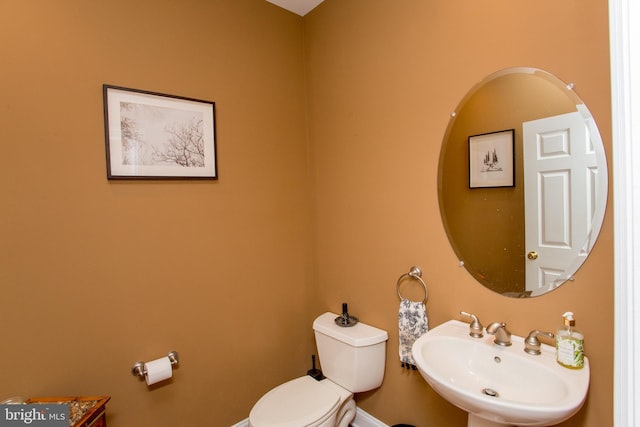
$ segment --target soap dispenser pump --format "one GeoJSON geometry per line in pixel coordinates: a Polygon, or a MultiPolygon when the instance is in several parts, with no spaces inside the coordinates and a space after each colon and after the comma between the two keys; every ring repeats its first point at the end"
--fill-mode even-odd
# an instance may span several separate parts
{"type": "Polygon", "coordinates": [[[567,312],[563,314],[564,322],[564,327],[558,330],[556,336],[556,356],[558,364],[571,369],[580,369],[584,367],[584,336],[575,329],[575,320],[573,312],[567,312]]]}

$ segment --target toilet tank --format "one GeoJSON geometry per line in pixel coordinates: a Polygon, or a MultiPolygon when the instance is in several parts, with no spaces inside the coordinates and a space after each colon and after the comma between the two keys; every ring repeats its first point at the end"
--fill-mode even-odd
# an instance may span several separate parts
{"type": "Polygon", "coordinates": [[[328,312],[315,319],[313,325],[320,364],[324,375],[332,381],[354,393],[367,391],[377,388],[382,384],[385,366],[387,332],[361,322],[351,327],[340,327],[335,322],[335,318],[341,316],[328,312]]]}

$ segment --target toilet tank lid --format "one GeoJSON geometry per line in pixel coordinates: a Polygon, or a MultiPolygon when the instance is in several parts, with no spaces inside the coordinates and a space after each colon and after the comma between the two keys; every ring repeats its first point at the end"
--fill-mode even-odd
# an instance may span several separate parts
{"type": "Polygon", "coordinates": [[[355,347],[360,347],[374,345],[385,341],[389,338],[387,331],[360,322],[353,326],[349,327],[344,327],[338,326],[335,322],[335,318],[340,316],[329,311],[317,317],[313,323],[314,330],[355,347]]]}

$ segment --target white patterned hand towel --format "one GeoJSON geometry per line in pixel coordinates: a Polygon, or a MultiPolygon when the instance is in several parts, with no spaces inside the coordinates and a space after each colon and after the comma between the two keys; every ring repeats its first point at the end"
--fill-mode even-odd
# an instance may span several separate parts
{"type": "Polygon", "coordinates": [[[416,302],[402,298],[401,301],[398,315],[399,325],[399,355],[403,367],[416,370],[415,363],[412,353],[412,346],[416,339],[417,339],[428,331],[428,321],[425,304],[422,302],[416,302]]]}

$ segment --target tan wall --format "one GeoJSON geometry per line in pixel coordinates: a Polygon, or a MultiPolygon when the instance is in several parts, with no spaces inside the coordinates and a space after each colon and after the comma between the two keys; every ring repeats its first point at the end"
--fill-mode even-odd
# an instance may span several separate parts
{"type": "Polygon", "coordinates": [[[112,395],[108,408],[109,426],[229,426],[247,417],[252,405],[269,387],[309,370],[313,339],[309,325],[314,311],[309,305],[312,288],[307,156],[305,134],[302,19],[262,0],[178,1],[0,0],[0,145],[0,197],[0,321],[4,335],[0,361],[0,398],[17,395],[112,395]],[[216,101],[219,178],[218,182],[110,182],[106,180],[102,95],[102,83],[216,101]],[[171,383],[149,389],[129,372],[134,361],[156,359],[175,348],[183,359],[171,383]]]}
{"type": "Polygon", "coordinates": [[[422,427],[466,426],[466,415],[437,396],[417,373],[403,370],[398,360],[396,279],[414,264],[421,266],[431,291],[428,305],[430,324],[435,326],[465,310],[476,313],[485,324],[497,320],[507,322],[513,332],[523,336],[533,329],[555,330],[564,311],[573,310],[586,337],[586,350],[591,362],[591,387],[587,403],[580,413],[562,425],[598,427],[612,425],[613,323],[613,269],[611,197],[601,236],[589,260],[576,275],[575,281],[546,296],[524,300],[506,299],[479,286],[464,269],[459,267],[440,220],[437,192],[437,169],[441,143],[450,115],[469,88],[494,71],[513,66],[529,66],[546,70],[571,83],[596,118],[608,155],[611,147],[607,1],[480,2],[471,0],[440,1],[328,0],[305,18],[309,75],[310,125],[315,201],[315,257],[320,305],[329,309],[343,300],[350,301],[354,316],[390,332],[385,381],[378,391],[357,397],[359,406],[390,425],[403,422],[422,427]]]}
{"type": "Polygon", "coordinates": [[[1,126],[0,315],[6,336],[0,358],[0,396],[110,394],[109,425],[228,426],[246,417],[254,401],[269,388],[308,369],[308,356],[314,349],[310,325],[313,316],[348,301],[353,314],[390,332],[386,378],[381,389],[358,397],[359,406],[388,423],[407,422],[422,427],[464,425],[464,414],[439,398],[417,374],[401,370],[397,361],[395,280],[413,264],[421,265],[430,288],[430,324],[437,325],[463,309],[477,313],[484,321],[507,320],[515,333],[555,328],[561,311],[573,309],[586,336],[593,377],[587,406],[568,425],[599,427],[612,424],[612,225],[610,210],[592,257],[568,286],[536,300],[509,300],[482,289],[457,264],[439,219],[436,186],[439,146],[451,111],[473,83],[496,69],[517,65],[537,66],[572,82],[595,116],[608,152],[611,146],[606,0],[518,3],[511,2],[375,0],[328,0],[303,19],[261,0],[227,0],[167,2],[0,0],[0,122],[1,126]],[[101,85],[106,83],[216,101],[220,181],[214,182],[107,182],[105,169],[101,85]],[[183,361],[172,382],[149,389],[128,372],[134,361],[155,359],[171,349],[179,350],[183,361]],[[305,99],[309,100],[309,127],[305,124],[305,99]]]}

